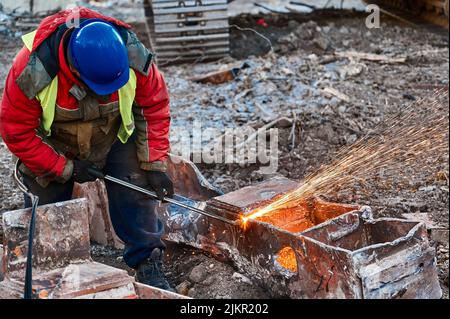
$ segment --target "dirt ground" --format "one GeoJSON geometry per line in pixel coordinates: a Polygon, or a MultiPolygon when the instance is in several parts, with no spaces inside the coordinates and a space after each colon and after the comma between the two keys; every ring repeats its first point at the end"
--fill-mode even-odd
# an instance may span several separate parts
{"type": "MultiPolygon", "coordinates": [[[[431,95],[434,88],[448,87],[449,63],[448,34],[403,24],[383,17],[381,29],[367,29],[364,24],[365,15],[349,11],[326,10],[302,15],[271,15],[257,16],[243,15],[232,18],[230,24],[240,26],[231,28],[231,57],[218,62],[164,67],[163,71],[170,91],[172,116],[171,142],[175,151],[181,140],[181,128],[190,128],[193,119],[200,119],[203,125],[218,128],[221,133],[228,128],[248,125],[257,128],[283,115],[295,120],[296,126],[279,127],[279,169],[276,173],[298,181],[330,161],[337,150],[352,143],[369,132],[387,116],[398,112],[413,101],[431,95]],[[217,85],[194,83],[189,77],[217,69],[225,63],[248,64],[232,82],[217,85]],[[384,63],[343,58],[335,59],[333,52],[355,51],[384,55],[391,58],[406,57],[405,63],[384,63]],[[323,94],[321,90],[330,86],[350,98],[345,100],[323,94]],[[251,28],[270,40],[271,44],[253,31],[243,31],[238,28],[251,28]]],[[[167,274],[171,283],[181,293],[197,298],[265,298],[268,293],[237,272],[231,264],[223,263],[196,249],[169,243],[166,253],[167,274]]],[[[404,213],[429,213],[434,222],[448,229],[449,205],[448,154],[436,154],[438,162],[433,171],[417,172],[412,176],[410,186],[400,189],[380,189],[375,182],[369,186],[370,192],[366,195],[356,192],[347,198],[338,198],[342,202],[365,204],[373,208],[375,216],[401,217],[404,213]]],[[[273,176],[261,174],[259,165],[218,164],[198,166],[211,183],[228,192],[273,176]]],[[[11,179],[11,156],[2,142],[0,148],[0,213],[20,207],[23,199],[11,179]]],[[[0,86],[1,90],[10,64],[21,43],[14,33],[0,32],[0,86]]],[[[436,244],[439,274],[444,295],[448,299],[448,244],[436,244]]],[[[92,251],[94,259],[126,269],[119,251],[94,245],[92,251]]]]}

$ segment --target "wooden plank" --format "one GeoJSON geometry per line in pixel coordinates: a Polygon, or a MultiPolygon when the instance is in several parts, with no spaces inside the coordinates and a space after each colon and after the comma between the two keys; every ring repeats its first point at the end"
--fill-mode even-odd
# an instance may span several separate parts
{"type": "MultiPolygon", "coordinates": [[[[203,37],[208,36],[219,34],[229,34],[227,29],[220,29],[216,30],[205,30],[201,32],[196,31],[184,32],[162,33],[158,33],[158,34],[157,38],[161,38],[165,39],[176,38],[199,37],[198,43],[199,42],[201,42],[201,38],[205,38],[203,37]]],[[[176,42],[186,43],[186,41],[178,41],[176,42]]],[[[210,40],[206,41],[203,41],[204,43],[209,41],[210,40]]]]}
{"type": "Polygon", "coordinates": [[[162,62],[175,60],[179,61],[181,60],[190,61],[210,59],[213,57],[221,58],[229,53],[229,26],[227,10],[228,6],[228,0],[186,0],[182,1],[170,0],[152,0],[155,47],[158,62],[162,62]]]}
{"type": "Polygon", "coordinates": [[[199,57],[183,57],[172,59],[162,59],[158,60],[162,65],[175,62],[177,63],[192,62],[199,62],[213,60],[222,58],[227,55],[221,54],[218,54],[214,55],[210,55],[199,57]]]}
{"type": "Polygon", "coordinates": [[[227,5],[213,5],[211,6],[206,6],[188,7],[184,7],[169,9],[154,9],[154,15],[162,15],[174,13],[176,14],[189,13],[203,12],[216,11],[227,10],[227,5]]]}
{"type": "Polygon", "coordinates": [[[228,16],[222,12],[211,12],[211,14],[207,16],[195,17],[189,17],[181,18],[175,15],[161,16],[159,16],[155,17],[154,23],[158,25],[169,24],[177,24],[181,22],[184,23],[191,23],[205,21],[214,21],[221,20],[228,21],[228,16]]]}
{"type": "Polygon", "coordinates": [[[223,21],[221,22],[216,22],[212,24],[201,25],[193,26],[187,26],[171,28],[161,27],[158,25],[155,26],[155,33],[158,34],[165,34],[181,32],[192,32],[212,30],[219,30],[223,29],[227,30],[229,28],[228,21],[223,21]]]}
{"type": "Polygon", "coordinates": [[[173,57],[184,56],[182,57],[191,56],[198,56],[216,54],[221,54],[219,53],[225,54],[229,52],[229,48],[225,46],[225,48],[212,49],[206,50],[185,50],[184,52],[180,50],[181,51],[173,51],[159,52],[157,56],[161,59],[169,57],[173,57]]]}
{"type": "Polygon", "coordinates": [[[217,16],[221,16],[225,19],[229,18],[228,17],[227,10],[214,10],[216,11],[196,12],[198,13],[188,14],[169,13],[161,15],[155,16],[154,15],[154,20],[158,22],[163,21],[178,20],[176,21],[181,20],[183,21],[192,19],[197,18],[203,18],[207,20],[212,18],[216,18],[217,16]]]}
{"type": "Polygon", "coordinates": [[[230,34],[226,33],[222,33],[220,34],[203,35],[187,36],[161,38],[157,38],[156,41],[157,45],[160,43],[171,43],[178,42],[182,43],[185,42],[202,41],[224,39],[228,39],[230,34]]]}
{"type": "Polygon", "coordinates": [[[153,2],[153,8],[156,9],[162,9],[180,7],[190,7],[203,6],[216,5],[220,5],[227,4],[227,0],[201,0],[199,5],[197,0],[192,0],[176,1],[170,0],[172,1],[157,2],[153,2]],[[180,5],[180,3],[184,3],[184,6],[180,5]]]}
{"type": "Polygon", "coordinates": [[[227,11],[223,10],[221,11],[217,11],[199,12],[191,14],[180,14],[174,13],[154,16],[153,19],[156,24],[170,23],[183,22],[194,22],[203,21],[228,20],[228,16],[227,11]]]}

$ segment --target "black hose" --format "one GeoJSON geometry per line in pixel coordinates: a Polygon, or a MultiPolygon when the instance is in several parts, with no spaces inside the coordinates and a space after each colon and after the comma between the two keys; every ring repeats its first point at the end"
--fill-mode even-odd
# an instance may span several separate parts
{"type": "Polygon", "coordinates": [[[32,293],[32,281],[33,247],[33,242],[35,229],[36,211],[39,201],[39,197],[32,195],[34,196],[30,196],[32,203],[31,213],[31,217],[29,226],[28,243],[27,257],[26,266],[25,278],[24,291],[24,299],[32,299],[33,294],[32,293]]]}
{"type": "Polygon", "coordinates": [[[32,284],[33,246],[33,242],[35,229],[36,213],[37,207],[39,203],[39,197],[35,195],[28,189],[19,176],[19,167],[21,163],[20,158],[16,162],[14,173],[14,178],[20,190],[31,199],[31,205],[32,203],[31,211],[31,215],[29,227],[28,244],[26,267],[24,289],[24,299],[32,299],[33,295],[32,290],[32,284]]]}

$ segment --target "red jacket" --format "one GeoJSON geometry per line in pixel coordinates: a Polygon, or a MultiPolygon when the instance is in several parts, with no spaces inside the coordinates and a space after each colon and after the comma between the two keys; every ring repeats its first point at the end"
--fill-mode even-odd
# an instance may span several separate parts
{"type": "MultiPolygon", "coordinates": [[[[66,10],[45,18],[41,23],[38,28],[31,52],[25,47],[18,53],[7,77],[0,109],[0,133],[9,150],[22,160],[25,165],[38,176],[61,176],[67,161],[64,155],[59,154],[51,147],[43,142],[35,132],[40,125],[42,108],[36,98],[29,99],[16,82],[17,77],[21,74],[28,62],[31,53],[62,24],[66,22],[67,15],[71,12],[66,10]]],[[[166,160],[169,147],[169,142],[168,138],[170,121],[169,104],[169,97],[163,77],[154,64],[151,64],[148,77],[136,71],[137,81],[135,104],[142,108],[146,124],[146,131],[139,133],[147,135],[146,144],[147,150],[143,154],[148,154],[148,158],[144,159],[140,158],[144,167],[149,168],[149,163],[166,160]]],[[[60,59],[58,72],[58,88],[57,103],[60,107],[72,110],[78,108],[77,100],[68,92],[77,81],[69,70],[61,52],[63,46],[60,45],[59,53],[60,59]]],[[[80,18],[100,18],[129,29],[130,26],[118,20],[104,16],[85,8],[81,8],[80,18]]],[[[118,100],[117,92],[112,94],[110,102],[114,102],[118,100]]],[[[139,130],[138,125],[135,130],[139,130]]]]}

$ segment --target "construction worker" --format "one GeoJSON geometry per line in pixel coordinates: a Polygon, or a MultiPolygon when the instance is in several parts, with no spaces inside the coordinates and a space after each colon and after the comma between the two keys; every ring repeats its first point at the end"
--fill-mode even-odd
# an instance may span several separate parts
{"type": "MultiPolygon", "coordinates": [[[[80,25],[71,26],[66,23],[73,11],[65,10],[43,19],[36,31],[23,36],[24,46],[17,55],[7,77],[1,105],[0,122],[1,135],[9,150],[23,162],[20,167],[25,185],[40,198],[40,204],[47,204],[71,199],[74,182],[82,183],[95,180],[87,171],[88,167],[94,166],[115,177],[155,191],[160,198],[173,195],[173,184],[166,173],[169,144],[168,136],[170,123],[169,97],[163,77],[152,60],[153,55],[141,42],[126,23],[85,8],[79,8],[80,25]]],[[[137,192],[106,182],[110,215],[115,231],[125,244],[124,260],[128,266],[136,270],[137,281],[164,289],[171,289],[163,273],[162,257],[165,246],[161,239],[163,225],[157,217],[155,209],[157,202],[137,192]]],[[[28,207],[32,204],[27,199],[24,204],[28,207]]]]}

